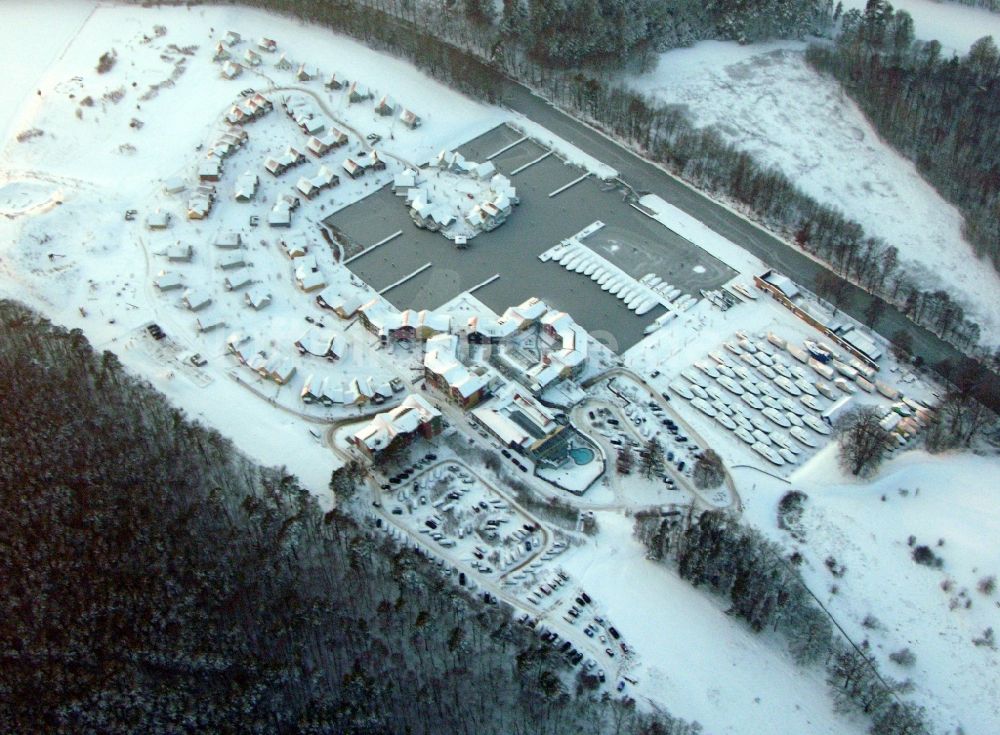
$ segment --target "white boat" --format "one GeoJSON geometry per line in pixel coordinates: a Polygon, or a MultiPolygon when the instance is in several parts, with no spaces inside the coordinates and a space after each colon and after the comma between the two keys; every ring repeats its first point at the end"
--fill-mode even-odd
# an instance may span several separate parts
{"type": "Polygon", "coordinates": [[[835,400],[838,396],[836,390],[830,385],[821,381],[817,381],[815,385],[819,393],[830,399],[835,400]]]}
{"type": "Polygon", "coordinates": [[[732,284],[733,290],[737,291],[741,295],[746,297],[751,300],[756,300],[757,296],[751,288],[741,283],[732,284]]]}
{"type": "Polygon", "coordinates": [[[654,288],[662,282],[662,278],[653,274],[647,274],[651,276],[648,281],[645,281],[650,288],[654,288]]]}
{"type": "Polygon", "coordinates": [[[718,369],[713,365],[704,361],[695,361],[693,365],[707,375],[714,379],[718,379],[720,376],[718,369]]]}
{"type": "Polygon", "coordinates": [[[690,401],[694,399],[694,395],[686,384],[679,382],[680,381],[669,384],[668,388],[683,398],[690,401]]]}
{"type": "Polygon", "coordinates": [[[766,365],[762,365],[757,369],[760,373],[770,380],[774,380],[777,376],[774,370],[770,367],[766,365]]]}
{"type": "Polygon", "coordinates": [[[677,297],[681,295],[681,290],[675,287],[668,290],[665,295],[668,301],[674,301],[677,297]]]}
{"type": "Polygon", "coordinates": [[[560,265],[564,265],[579,252],[574,248],[567,248],[560,253],[555,259],[560,265]]]}
{"type": "Polygon", "coordinates": [[[610,291],[617,281],[617,277],[613,273],[611,276],[600,284],[602,290],[607,292],[611,292],[610,291]]]}
{"type": "Polygon", "coordinates": [[[809,395],[803,395],[800,399],[801,403],[811,410],[818,412],[822,410],[820,404],[816,401],[814,397],[809,395]]]}
{"type": "Polygon", "coordinates": [[[727,429],[733,431],[737,429],[736,425],[732,419],[723,413],[717,413],[715,417],[716,421],[727,429]]]}
{"type": "Polygon", "coordinates": [[[795,396],[800,396],[802,392],[793,382],[784,376],[780,376],[774,380],[774,384],[790,395],[795,396]]]}
{"type": "Polygon", "coordinates": [[[768,432],[759,429],[755,429],[752,434],[755,440],[765,445],[770,445],[771,441],[768,432]]]}
{"type": "Polygon", "coordinates": [[[733,369],[736,374],[742,379],[753,379],[754,375],[752,371],[748,367],[741,365],[736,365],[733,369]]]}
{"type": "Polygon", "coordinates": [[[766,366],[770,367],[775,363],[772,357],[762,351],[758,351],[755,356],[762,366],[766,366]]]}
{"type": "Polygon", "coordinates": [[[775,364],[772,366],[774,371],[779,375],[786,378],[791,379],[792,375],[788,367],[781,363],[775,361],[775,364]]]}
{"type": "Polygon", "coordinates": [[[698,385],[691,385],[691,390],[694,395],[699,398],[706,401],[709,397],[707,391],[702,386],[698,385]]]}
{"type": "Polygon", "coordinates": [[[690,404],[709,417],[717,417],[717,412],[706,400],[699,398],[693,399],[690,404]]]}
{"type": "Polygon", "coordinates": [[[581,273],[585,275],[589,275],[588,268],[592,271],[598,266],[591,256],[588,256],[577,263],[573,270],[578,273],[581,273]]]}
{"type": "Polygon", "coordinates": [[[765,395],[761,397],[761,399],[765,406],[779,410],[782,410],[782,406],[779,399],[769,395],[765,395]]]}
{"type": "Polygon", "coordinates": [[[753,408],[759,410],[763,408],[763,405],[758,398],[749,393],[745,393],[740,396],[743,401],[748,405],[753,408]]]}
{"type": "Polygon", "coordinates": [[[631,310],[635,311],[640,305],[644,303],[647,297],[646,293],[642,290],[641,290],[633,296],[627,303],[627,307],[631,310]]]}
{"type": "Polygon", "coordinates": [[[617,291],[612,288],[612,293],[622,300],[626,300],[632,294],[635,287],[632,282],[625,281],[617,291]]]}
{"type": "Polygon", "coordinates": [[[628,285],[627,281],[624,277],[620,276],[612,281],[611,289],[610,287],[609,292],[613,295],[617,295],[625,289],[628,285]]]}
{"type": "Polygon", "coordinates": [[[643,301],[635,310],[636,316],[643,316],[659,304],[655,298],[649,297],[643,301]]]}
{"type": "Polygon", "coordinates": [[[791,436],[807,447],[813,448],[816,447],[816,443],[808,433],[802,428],[797,426],[790,429],[791,436]]]}
{"type": "Polygon", "coordinates": [[[778,466],[781,466],[785,464],[784,460],[779,454],[769,447],[759,442],[752,445],[752,449],[772,463],[778,466]]]}
{"type": "Polygon", "coordinates": [[[794,381],[796,386],[803,392],[811,396],[818,396],[818,392],[812,382],[803,378],[800,378],[794,381]]]}
{"type": "Polygon", "coordinates": [[[737,405],[733,407],[737,410],[734,414],[733,418],[737,425],[744,429],[748,432],[752,431],[754,427],[747,417],[740,413],[739,414],[738,409],[743,408],[737,404],[737,405]]]}
{"type": "Polygon", "coordinates": [[[789,411],[785,411],[785,416],[794,427],[801,427],[804,425],[802,419],[796,414],[789,411]]]}
{"type": "Polygon", "coordinates": [[[752,340],[753,344],[757,347],[758,351],[772,357],[774,356],[775,352],[772,345],[766,340],[761,340],[752,340]]]}
{"type": "Polygon", "coordinates": [[[718,351],[710,351],[708,354],[710,358],[715,361],[719,365],[728,365],[729,361],[727,357],[722,353],[718,351]]]}
{"type": "Polygon", "coordinates": [[[747,392],[756,396],[761,396],[761,391],[757,387],[755,383],[749,379],[745,378],[740,381],[741,387],[747,392]]]}
{"type": "Polygon", "coordinates": [[[732,368],[724,364],[720,364],[718,367],[719,372],[724,376],[732,378],[736,378],[736,374],[732,368]]]}
{"type": "Polygon", "coordinates": [[[762,381],[756,382],[757,387],[763,395],[767,395],[779,399],[780,395],[776,389],[769,383],[762,381]]]}
{"type": "Polygon", "coordinates": [[[795,445],[792,441],[789,436],[781,432],[770,432],[770,437],[773,443],[779,447],[783,447],[797,454],[800,450],[795,445]]]}
{"type": "Polygon", "coordinates": [[[846,394],[852,395],[858,391],[857,387],[846,379],[838,376],[834,381],[835,386],[846,394]]]}
{"type": "Polygon", "coordinates": [[[798,416],[804,416],[805,412],[799,404],[786,397],[781,397],[779,400],[786,411],[793,413],[798,416]]]}
{"type": "Polygon", "coordinates": [[[787,462],[791,464],[795,463],[796,459],[795,455],[792,451],[787,448],[782,447],[778,449],[778,452],[783,459],[787,462]]]}
{"type": "Polygon", "coordinates": [[[596,279],[598,284],[602,286],[610,280],[614,275],[613,271],[607,270],[603,270],[600,274],[600,276],[596,279]]]}
{"type": "Polygon", "coordinates": [[[743,395],[744,391],[742,387],[733,379],[727,376],[722,376],[718,378],[718,383],[724,388],[730,392],[738,396],[743,395]]]}
{"type": "Polygon", "coordinates": [[[769,423],[769,422],[760,415],[753,414],[748,418],[755,429],[768,433],[774,428],[769,423]]]}
{"type": "Polygon", "coordinates": [[[747,353],[744,353],[739,356],[742,361],[747,364],[753,367],[758,367],[761,363],[757,359],[755,355],[747,353]]]}
{"type": "Polygon", "coordinates": [[[735,411],[732,405],[728,401],[724,400],[721,400],[713,402],[719,412],[731,417],[735,416],[735,411]]]}
{"type": "Polygon", "coordinates": [[[830,435],[832,432],[831,428],[820,419],[812,415],[807,415],[803,417],[804,423],[811,429],[822,435],[830,435]]]}
{"type": "Polygon", "coordinates": [[[744,353],[743,351],[736,343],[729,341],[723,343],[724,348],[733,354],[738,356],[744,353]]]}
{"type": "Polygon", "coordinates": [[[783,428],[789,428],[791,424],[781,411],[769,406],[762,409],[762,415],[766,417],[779,426],[783,428]]]}
{"type": "Polygon", "coordinates": [[[754,354],[758,351],[756,345],[749,339],[745,336],[740,338],[738,345],[745,351],[749,353],[754,354]]]}
{"type": "Polygon", "coordinates": [[[709,384],[708,380],[698,372],[690,368],[686,368],[681,371],[681,376],[691,382],[704,388],[707,388],[709,384]]]}
{"type": "Polygon", "coordinates": [[[736,436],[747,444],[752,445],[756,441],[750,432],[744,427],[741,426],[734,431],[734,433],[736,436]]]}

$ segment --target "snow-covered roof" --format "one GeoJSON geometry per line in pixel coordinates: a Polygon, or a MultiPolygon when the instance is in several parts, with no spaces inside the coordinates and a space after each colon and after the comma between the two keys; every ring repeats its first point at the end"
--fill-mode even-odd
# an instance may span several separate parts
{"type": "Polygon", "coordinates": [[[271,303],[271,295],[269,289],[263,284],[258,283],[252,286],[245,294],[245,300],[247,304],[256,310],[263,308],[271,303]]]}
{"type": "MultiPolygon", "coordinates": [[[[370,452],[375,452],[385,448],[398,436],[413,433],[423,425],[441,416],[440,412],[419,395],[409,394],[400,405],[388,411],[377,414],[353,436],[355,443],[362,445],[370,452]]],[[[370,384],[366,388],[371,389],[370,384]]]]}

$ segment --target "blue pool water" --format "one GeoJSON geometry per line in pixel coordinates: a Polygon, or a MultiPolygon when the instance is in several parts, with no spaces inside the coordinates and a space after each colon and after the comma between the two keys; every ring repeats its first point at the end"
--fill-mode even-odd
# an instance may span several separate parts
{"type": "Polygon", "coordinates": [[[593,450],[585,447],[575,447],[568,452],[569,455],[577,465],[583,465],[593,461],[595,455],[594,454],[593,450]]]}

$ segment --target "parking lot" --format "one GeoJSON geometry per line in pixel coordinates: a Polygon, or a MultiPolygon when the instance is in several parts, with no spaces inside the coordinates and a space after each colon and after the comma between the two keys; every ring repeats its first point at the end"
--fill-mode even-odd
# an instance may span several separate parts
{"type": "MultiPolygon", "coordinates": [[[[329,217],[326,222],[361,250],[401,230],[403,234],[351,263],[351,269],[377,290],[395,282],[429,262],[434,266],[384,294],[398,308],[435,308],[498,273],[500,278],[475,292],[478,298],[498,312],[531,296],[539,296],[558,309],[568,311],[585,329],[620,353],[643,338],[643,329],[664,311],[659,306],[640,318],[593,282],[554,263],[541,263],[536,256],[599,219],[605,223],[606,234],[598,232],[584,242],[636,278],[653,271],[696,296],[700,288],[713,288],[730,279],[735,273],[704,251],[626,204],[623,191],[589,177],[554,197],[547,195],[585,173],[552,155],[514,175],[516,169],[542,156],[547,150],[532,141],[523,141],[492,159],[499,171],[511,177],[521,201],[505,224],[473,239],[468,249],[460,250],[439,234],[414,227],[403,202],[387,187],[329,217]]],[[[521,137],[503,125],[458,148],[468,159],[481,161],[521,137]]]]}
{"type": "Polygon", "coordinates": [[[559,565],[558,558],[569,549],[569,540],[562,532],[543,523],[522,508],[483,475],[458,458],[440,458],[433,451],[420,455],[411,455],[401,468],[385,477],[375,501],[379,509],[373,514],[375,526],[397,539],[413,539],[424,554],[435,561],[443,576],[472,591],[481,591],[489,600],[500,596],[520,610],[517,621],[531,628],[543,641],[601,681],[606,681],[606,670],[612,674],[631,651],[600,607],[559,565]]]}

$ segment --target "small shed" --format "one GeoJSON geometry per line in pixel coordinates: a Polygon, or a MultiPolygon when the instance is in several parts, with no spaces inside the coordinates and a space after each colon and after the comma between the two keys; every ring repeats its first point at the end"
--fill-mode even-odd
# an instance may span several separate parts
{"type": "Polygon", "coordinates": [[[165,229],[169,226],[170,214],[159,209],[158,209],[147,216],[146,225],[149,230],[158,230],[165,229]]]}
{"type": "Polygon", "coordinates": [[[182,296],[182,304],[191,311],[198,311],[206,307],[212,303],[211,297],[206,293],[192,289],[188,289],[182,296]]]}
{"type": "Polygon", "coordinates": [[[410,110],[404,108],[400,113],[399,118],[400,122],[412,130],[420,126],[421,122],[421,118],[410,110]]]}
{"type": "Polygon", "coordinates": [[[154,280],[154,285],[161,291],[168,291],[183,287],[183,279],[179,273],[167,271],[161,271],[154,280]]]}
{"type": "Polygon", "coordinates": [[[247,291],[244,296],[246,304],[255,310],[259,310],[270,304],[272,299],[269,290],[262,284],[256,284],[247,291]]]}
{"type": "Polygon", "coordinates": [[[237,290],[249,285],[252,281],[252,274],[248,269],[242,268],[232,272],[225,277],[224,284],[226,289],[230,291],[237,290]]]}
{"type": "Polygon", "coordinates": [[[244,68],[239,64],[231,60],[225,62],[222,66],[221,74],[224,79],[231,80],[240,76],[244,68]]]}
{"type": "Polygon", "coordinates": [[[241,247],[242,239],[240,232],[231,230],[226,230],[218,233],[214,242],[215,246],[222,249],[237,249],[241,247]]]}
{"type": "Polygon", "coordinates": [[[375,112],[381,116],[390,116],[394,113],[396,106],[395,102],[389,95],[383,95],[375,106],[375,112]]]}

